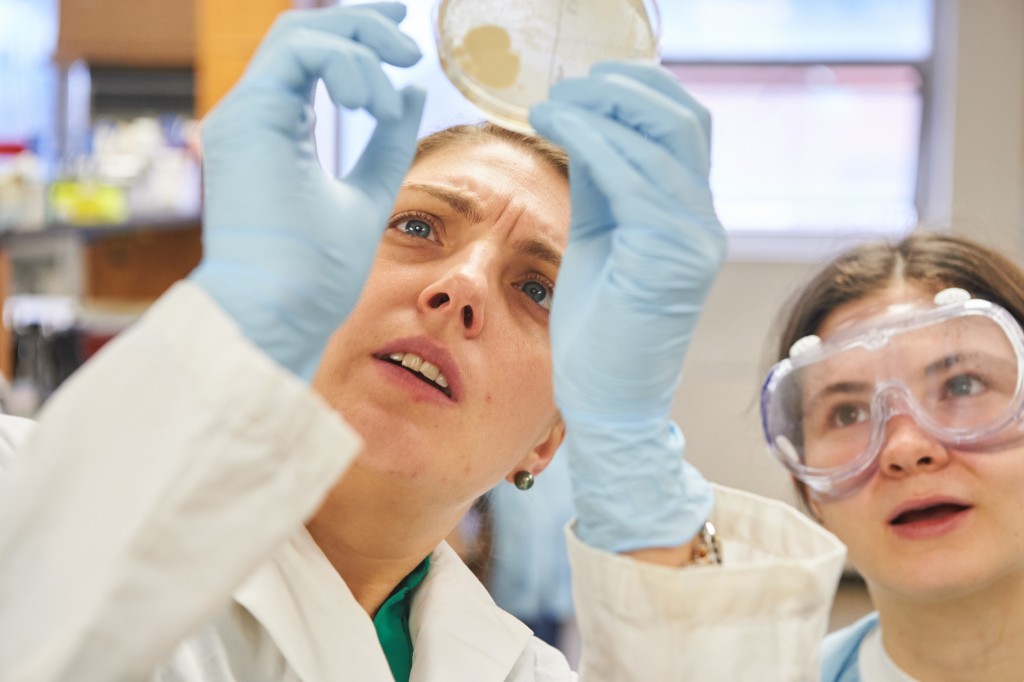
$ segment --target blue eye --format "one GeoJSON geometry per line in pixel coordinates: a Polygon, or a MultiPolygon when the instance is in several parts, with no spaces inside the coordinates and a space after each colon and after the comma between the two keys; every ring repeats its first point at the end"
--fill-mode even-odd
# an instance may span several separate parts
{"type": "Polygon", "coordinates": [[[422,220],[412,218],[399,223],[396,227],[405,233],[413,236],[425,239],[433,239],[433,229],[429,224],[422,220]]]}
{"type": "Polygon", "coordinates": [[[539,282],[534,280],[528,280],[521,285],[522,291],[530,298],[539,305],[546,310],[550,310],[551,306],[552,294],[550,288],[539,282]]]}

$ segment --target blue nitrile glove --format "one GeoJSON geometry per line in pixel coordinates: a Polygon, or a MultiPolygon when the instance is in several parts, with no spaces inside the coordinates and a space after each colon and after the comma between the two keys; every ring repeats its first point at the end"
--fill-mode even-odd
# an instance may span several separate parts
{"type": "Polygon", "coordinates": [[[280,364],[308,379],[329,336],[351,310],[360,293],[398,189],[410,163],[423,106],[424,91],[412,88],[397,92],[381,69],[381,61],[402,67],[414,64],[422,56],[414,41],[396,28],[405,14],[404,4],[390,3],[289,12],[282,14],[264,39],[240,81],[204,123],[204,256],[189,278],[204,288],[241,326],[246,335],[280,364]],[[376,130],[355,169],[341,182],[323,170],[318,161],[313,136],[312,94],[318,78],[322,78],[334,103],[349,108],[364,108],[378,119],[376,130]]]}
{"type": "Polygon", "coordinates": [[[552,88],[549,101],[534,106],[529,121],[539,132],[569,151],[572,222],[569,243],[558,277],[551,316],[555,399],[568,428],[559,456],[569,457],[581,540],[608,551],[678,546],[692,539],[708,517],[714,498],[705,478],[683,460],[684,438],[668,415],[683,359],[709,288],[724,258],[727,240],[713,208],[708,181],[710,121],[707,111],[687,94],[668,72],[653,64],[607,63],[595,67],[588,77],[560,82],[552,88]]]}

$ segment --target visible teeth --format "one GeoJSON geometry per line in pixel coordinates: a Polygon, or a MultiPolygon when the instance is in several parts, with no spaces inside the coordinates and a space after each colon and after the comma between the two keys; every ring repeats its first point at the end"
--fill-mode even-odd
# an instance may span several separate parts
{"type": "Polygon", "coordinates": [[[440,369],[428,361],[423,361],[419,369],[420,373],[432,380],[436,380],[440,373],[440,369]]]}
{"type": "Polygon", "coordinates": [[[428,379],[432,381],[442,388],[448,388],[448,381],[437,366],[413,353],[406,353],[396,352],[388,355],[388,358],[392,361],[400,364],[404,367],[418,372],[428,379]]]}

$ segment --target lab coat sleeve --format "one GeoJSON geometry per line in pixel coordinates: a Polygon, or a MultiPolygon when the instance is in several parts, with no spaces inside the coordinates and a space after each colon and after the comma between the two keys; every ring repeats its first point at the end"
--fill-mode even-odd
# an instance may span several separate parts
{"type": "Polygon", "coordinates": [[[716,505],[712,518],[722,542],[724,565],[677,568],[649,564],[587,546],[575,536],[571,524],[567,529],[577,614],[583,644],[580,671],[583,682],[671,680],[721,681],[770,680],[777,682],[818,680],[820,644],[826,632],[831,604],[845,562],[845,547],[835,537],[787,504],[716,486],[716,505]]]}
{"type": "Polygon", "coordinates": [[[36,424],[33,420],[0,413],[0,478],[5,470],[13,461],[22,444],[34,428],[36,424]]]}
{"type": "Polygon", "coordinates": [[[106,682],[145,679],[183,637],[227,605],[232,591],[313,512],[354,455],[360,443],[353,431],[302,383],[254,347],[201,289],[187,282],[177,284],[138,321],[75,373],[47,403],[36,427],[0,479],[0,680],[66,680],[106,682]]]}

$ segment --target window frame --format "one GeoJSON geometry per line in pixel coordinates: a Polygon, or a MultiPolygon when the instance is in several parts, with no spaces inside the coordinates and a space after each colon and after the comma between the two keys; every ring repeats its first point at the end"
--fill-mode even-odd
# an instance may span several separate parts
{"type": "Polygon", "coordinates": [[[913,203],[917,218],[914,224],[891,230],[857,230],[823,227],[819,230],[804,230],[727,228],[730,244],[728,260],[735,262],[785,262],[800,263],[821,261],[866,239],[897,238],[919,226],[925,226],[937,230],[946,230],[949,226],[940,223],[949,213],[949,196],[952,185],[952,142],[953,126],[956,13],[951,4],[931,0],[931,49],[928,55],[915,59],[818,59],[810,57],[789,59],[709,58],[693,59],[672,55],[663,55],[662,64],[668,67],[804,67],[820,65],[828,67],[862,67],[899,66],[915,69],[920,80],[920,116],[915,163],[917,167],[913,203]]]}

